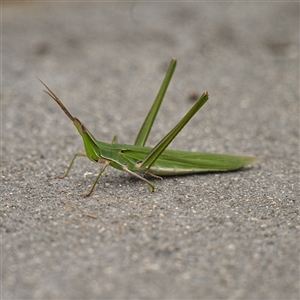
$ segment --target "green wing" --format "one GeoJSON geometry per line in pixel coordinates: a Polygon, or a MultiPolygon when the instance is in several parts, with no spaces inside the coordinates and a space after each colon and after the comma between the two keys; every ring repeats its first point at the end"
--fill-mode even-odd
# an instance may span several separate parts
{"type": "MultiPolygon", "coordinates": [[[[189,174],[206,172],[223,171],[229,171],[236,170],[251,164],[256,161],[256,158],[251,156],[244,156],[208,153],[192,152],[166,149],[159,157],[150,168],[149,172],[153,174],[165,176],[189,174]]],[[[132,163],[141,161],[148,155],[152,148],[148,147],[135,147],[138,149],[132,149],[122,150],[123,157],[128,159],[132,163]]],[[[139,171],[139,172],[147,170],[147,166],[143,169],[137,169],[133,168],[132,171],[139,171]]]]}

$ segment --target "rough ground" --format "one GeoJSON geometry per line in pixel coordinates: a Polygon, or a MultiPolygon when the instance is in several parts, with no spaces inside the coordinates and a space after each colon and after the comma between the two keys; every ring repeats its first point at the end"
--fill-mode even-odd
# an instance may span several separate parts
{"type": "Polygon", "coordinates": [[[236,2],[226,3],[176,2],[172,3],[38,2],[11,3],[3,2],[2,7],[2,101],[1,164],[2,170],[1,193],[1,299],[138,299],[299,299],[299,66],[299,2],[236,2]],[[118,133],[120,143],[132,143],[145,116],[158,90],[171,57],[178,58],[178,66],[150,137],[149,145],[155,145],[193,104],[192,98],[206,90],[210,92],[210,100],[176,138],[170,147],[176,149],[255,155],[261,161],[241,172],[175,177],[155,181],[157,191],[153,194],[145,183],[110,168],[102,177],[92,197],[83,200],[82,195],[89,189],[100,167],[83,158],[78,160],[68,179],[62,180],[53,178],[65,171],[74,153],[83,150],[81,139],[70,121],[53,101],[45,94],[35,76],[40,77],[64,102],[71,112],[81,120],[99,140],[109,141],[118,133]]]}

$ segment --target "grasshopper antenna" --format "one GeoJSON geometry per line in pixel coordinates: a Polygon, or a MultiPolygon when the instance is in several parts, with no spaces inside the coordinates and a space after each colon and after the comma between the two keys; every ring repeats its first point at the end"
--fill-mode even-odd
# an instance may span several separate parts
{"type": "Polygon", "coordinates": [[[60,100],[51,90],[42,80],[37,77],[36,77],[46,88],[48,90],[42,90],[47,94],[52,98],[52,99],[56,101],[56,102],[61,108],[70,119],[71,119],[73,123],[75,119],[63,104],[60,100]]]}

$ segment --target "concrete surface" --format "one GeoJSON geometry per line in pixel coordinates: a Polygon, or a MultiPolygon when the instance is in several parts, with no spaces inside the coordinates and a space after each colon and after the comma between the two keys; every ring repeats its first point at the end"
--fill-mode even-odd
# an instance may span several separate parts
{"type": "Polygon", "coordinates": [[[1,251],[1,299],[293,299],[299,299],[299,70],[299,2],[238,2],[224,3],[178,2],[170,3],[40,2],[8,3],[2,2],[2,112],[1,251]],[[72,113],[81,119],[99,140],[109,141],[118,133],[120,143],[132,143],[143,120],[157,92],[171,57],[178,58],[178,66],[149,141],[152,146],[172,127],[193,104],[192,96],[209,90],[210,100],[177,137],[170,148],[224,153],[249,154],[259,157],[260,162],[242,172],[175,177],[155,181],[157,190],[153,194],[145,183],[111,168],[103,175],[92,197],[85,200],[82,196],[92,184],[99,167],[83,158],[77,161],[69,177],[64,180],[54,179],[55,175],[63,174],[74,152],[83,150],[81,139],[70,121],[50,98],[42,92],[43,88],[34,76],[40,77],[61,98],[72,113]]]}

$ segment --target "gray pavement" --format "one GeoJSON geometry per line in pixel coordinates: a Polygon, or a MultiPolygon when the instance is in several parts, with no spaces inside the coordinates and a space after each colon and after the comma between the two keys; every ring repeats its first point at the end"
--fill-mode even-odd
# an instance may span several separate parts
{"type": "Polygon", "coordinates": [[[1,166],[2,170],[1,193],[1,299],[295,299],[299,299],[299,21],[299,3],[287,2],[202,3],[198,2],[151,3],[133,2],[114,3],[96,2],[35,2],[13,3],[3,2],[2,7],[2,35],[1,166]],[[255,155],[261,160],[252,167],[239,172],[178,177],[155,180],[156,192],[152,193],[145,183],[111,168],[103,175],[92,197],[86,199],[82,197],[91,185],[100,167],[84,158],[78,159],[69,177],[63,180],[53,178],[64,173],[74,153],[83,150],[82,141],[72,123],[46,94],[35,76],[41,78],[63,101],[72,113],[80,119],[100,141],[110,141],[116,133],[120,143],[132,143],[145,116],[158,90],[171,57],[178,58],[178,66],[149,140],[149,145],[153,145],[162,138],[193,104],[192,96],[209,90],[210,99],[172,143],[170,148],[195,151],[255,155]]]}

